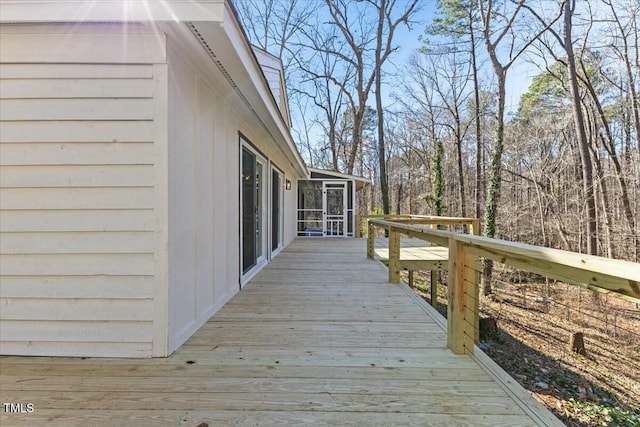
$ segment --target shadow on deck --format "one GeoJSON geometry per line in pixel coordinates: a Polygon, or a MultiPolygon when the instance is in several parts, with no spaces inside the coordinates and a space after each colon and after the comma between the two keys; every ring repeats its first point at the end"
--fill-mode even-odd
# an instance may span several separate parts
{"type": "Polygon", "coordinates": [[[87,359],[6,357],[0,359],[2,402],[34,403],[35,412],[27,414],[1,414],[1,425],[175,425],[196,426],[206,422],[209,426],[228,425],[469,425],[512,426],[560,424],[552,415],[511,390],[475,358],[454,354],[446,348],[446,336],[441,317],[406,286],[388,284],[386,268],[379,262],[367,260],[364,239],[298,239],[279,255],[169,359],[87,359]]]}

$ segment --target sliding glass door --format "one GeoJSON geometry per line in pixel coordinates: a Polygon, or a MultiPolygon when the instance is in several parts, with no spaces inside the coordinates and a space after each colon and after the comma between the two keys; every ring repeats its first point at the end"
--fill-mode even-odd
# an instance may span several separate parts
{"type": "Polygon", "coordinates": [[[271,250],[272,254],[282,248],[283,244],[284,228],[284,175],[279,170],[272,166],[271,181],[271,250]]]}
{"type": "Polygon", "coordinates": [[[258,265],[266,260],[267,237],[266,232],[266,188],[265,181],[266,162],[257,152],[244,144],[242,148],[241,165],[241,216],[242,220],[241,229],[242,255],[241,259],[243,275],[247,274],[258,265]]]}
{"type": "Polygon", "coordinates": [[[243,147],[242,154],[242,270],[244,274],[256,264],[257,216],[256,177],[256,156],[243,147]]]}

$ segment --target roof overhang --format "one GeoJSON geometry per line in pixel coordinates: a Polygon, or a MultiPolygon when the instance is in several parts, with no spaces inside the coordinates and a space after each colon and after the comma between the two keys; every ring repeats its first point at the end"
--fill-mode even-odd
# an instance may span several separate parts
{"type": "Polygon", "coordinates": [[[303,176],[308,176],[307,168],[294,142],[285,119],[282,115],[253,50],[241,27],[235,11],[229,2],[225,2],[225,13],[222,23],[215,23],[199,21],[190,22],[191,27],[200,35],[200,41],[205,43],[212,49],[224,68],[223,71],[232,84],[237,88],[249,107],[255,112],[270,133],[278,143],[283,142],[281,149],[296,170],[303,176]],[[229,44],[234,48],[228,49],[218,49],[221,43],[229,44]]]}
{"type": "Polygon", "coordinates": [[[149,22],[158,21],[177,22],[202,21],[221,22],[224,16],[225,0],[201,0],[197,1],[189,0],[25,0],[0,0],[2,11],[0,18],[1,23],[17,22],[26,23],[69,22],[149,22]]]}
{"type": "Polygon", "coordinates": [[[242,29],[235,11],[230,2],[225,0],[30,0],[0,0],[0,23],[62,23],[136,22],[163,23],[167,25],[186,26],[227,78],[249,109],[254,112],[295,170],[303,176],[308,176],[308,171],[294,142],[289,129],[270,90],[265,77],[245,34],[242,29]]]}
{"type": "Polygon", "coordinates": [[[359,190],[364,187],[365,184],[372,184],[372,180],[370,179],[354,175],[347,174],[329,170],[325,170],[316,168],[308,168],[310,175],[315,173],[336,178],[342,180],[351,180],[355,181],[356,189],[359,190]]]}

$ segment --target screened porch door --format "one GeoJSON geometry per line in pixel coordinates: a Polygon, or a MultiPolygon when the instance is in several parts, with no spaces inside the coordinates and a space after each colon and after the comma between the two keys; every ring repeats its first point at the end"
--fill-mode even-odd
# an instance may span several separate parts
{"type": "Polygon", "coordinates": [[[346,183],[342,182],[338,183],[332,182],[323,182],[323,233],[325,237],[345,237],[347,213],[346,204],[346,183]]]}

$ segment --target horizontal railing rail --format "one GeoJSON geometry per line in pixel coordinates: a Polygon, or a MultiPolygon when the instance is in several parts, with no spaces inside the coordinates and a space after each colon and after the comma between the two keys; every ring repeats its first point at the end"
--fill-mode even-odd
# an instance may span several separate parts
{"type": "MultiPolygon", "coordinates": [[[[480,258],[486,258],[516,268],[603,293],[609,293],[624,299],[640,303],[640,264],[632,262],[600,257],[467,234],[457,233],[404,223],[396,220],[368,219],[369,227],[377,227],[387,230],[389,234],[389,281],[395,283],[400,282],[400,236],[404,235],[449,248],[448,270],[447,344],[456,353],[473,353],[474,344],[478,342],[479,302],[479,285],[480,258]]],[[[370,230],[367,246],[367,257],[374,258],[374,231],[370,230]]],[[[473,231],[477,233],[477,226],[472,226],[473,231]]]]}
{"type": "Polygon", "coordinates": [[[479,220],[475,218],[453,217],[446,217],[419,215],[405,215],[389,214],[387,215],[356,215],[356,237],[369,237],[369,220],[390,220],[399,223],[419,225],[436,225],[440,226],[453,225],[459,225],[471,227],[470,234],[479,234],[479,220]]]}

